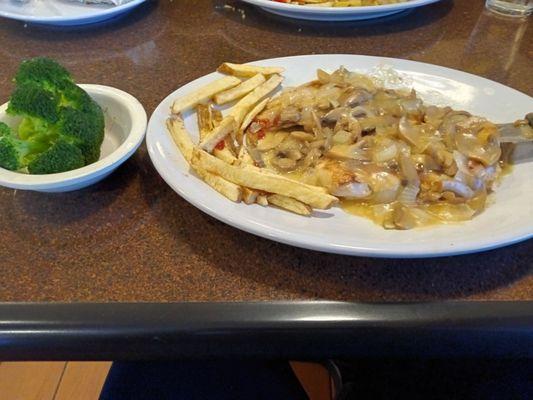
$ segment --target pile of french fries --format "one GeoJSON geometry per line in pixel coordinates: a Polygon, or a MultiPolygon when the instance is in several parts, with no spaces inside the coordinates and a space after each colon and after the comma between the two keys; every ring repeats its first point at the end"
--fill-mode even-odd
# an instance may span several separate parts
{"type": "Polygon", "coordinates": [[[312,214],[312,209],[327,209],[337,202],[337,198],[329,194],[325,188],[309,185],[286,177],[267,169],[257,167],[247,151],[244,136],[247,128],[258,114],[264,109],[275,91],[281,85],[283,68],[223,63],[217,71],[226,75],[174,101],[167,123],[168,130],[173,140],[194,172],[211,187],[232,201],[265,206],[272,205],[302,215],[308,216],[312,214]],[[196,110],[199,133],[199,143],[194,143],[184,124],[182,113],[189,110],[196,110]],[[224,105],[234,102],[223,114],[216,106],[224,105]]]}

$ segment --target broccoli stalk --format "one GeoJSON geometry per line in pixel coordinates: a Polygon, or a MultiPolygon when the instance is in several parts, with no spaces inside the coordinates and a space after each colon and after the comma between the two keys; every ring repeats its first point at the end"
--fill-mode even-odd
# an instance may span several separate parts
{"type": "Polygon", "coordinates": [[[22,63],[15,78],[16,87],[11,97],[7,110],[7,114],[22,117],[15,136],[9,129],[9,136],[14,138],[0,142],[0,166],[9,169],[19,169],[27,167],[29,172],[38,174],[62,172],[87,165],[98,160],[104,135],[104,114],[99,105],[82,89],[75,84],[67,70],[54,61],[44,58],[36,58],[22,63]]]}

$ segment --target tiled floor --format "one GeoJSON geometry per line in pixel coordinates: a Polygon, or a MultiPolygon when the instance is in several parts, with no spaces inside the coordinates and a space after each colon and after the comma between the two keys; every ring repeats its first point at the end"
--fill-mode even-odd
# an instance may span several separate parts
{"type": "Polygon", "coordinates": [[[97,400],[111,364],[110,362],[1,362],[0,367],[0,399],[7,400],[97,400]]]}
{"type": "MultiPolygon", "coordinates": [[[[112,362],[1,362],[0,367],[0,400],[97,400],[112,362]]],[[[300,380],[311,400],[331,400],[331,386],[329,376],[325,368],[317,364],[297,362],[291,362],[291,366],[300,380]]]]}

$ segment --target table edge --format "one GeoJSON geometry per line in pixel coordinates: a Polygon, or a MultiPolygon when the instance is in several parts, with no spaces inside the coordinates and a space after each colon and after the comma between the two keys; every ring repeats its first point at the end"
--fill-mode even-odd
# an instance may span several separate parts
{"type": "Polygon", "coordinates": [[[200,303],[189,302],[181,303],[0,303],[0,360],[131,360],[230,357],[313,359],[356,357],[424,357],[443,358],[460,357],[533,358],[533,301],[452,301],[421,303],[358,303],[317,301],[267,302],[200,303]]]}

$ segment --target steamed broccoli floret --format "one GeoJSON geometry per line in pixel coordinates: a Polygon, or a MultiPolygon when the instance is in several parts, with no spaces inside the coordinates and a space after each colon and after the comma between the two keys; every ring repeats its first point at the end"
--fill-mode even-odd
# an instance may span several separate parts
{"type": "Polygon", "coordinates": [[[48,145],[41,142],[37,142],[30,140],[24,141],[11,136],[2,136],[0,139],[0,167],[11,170],[18,170],[26,167],[31,160],[41,152],[47,149],[48,145]]]}
{"type": "MultiPolygon", "coordinates": [[[[16,88],[11,97],[7,112],[11,115],[23,117],[17,129],[18,140],[29,140],[40,145],[40,154],[30,159],[25,156],[15,157],[8,151],[4,152],[5,161],[0,157],[0,165],[10,169],[19,169],[27,166],[30,173],[48,173],[61,172],[83,166],[98,160],[100,156],[100,149],[104,136],[104,114],[99,105],[82,89],[75,84],[67,70],[54,61],[44,58],[36,58],[22,63],[15,78],[16,88]],[[59,162],[60,157],[66,158],[63,163],[59,162]]],[[[35,153],[32,146],[28,154],[35,153]]]]}
{"type": "Polygon", "coordinates": [[[65,108],[62,113],[61,118],[57,126],[59,135],[67,141],[78,146],[82,152],[85,158],[87,164],[97,161],[100,155],[100,147],[103,140],[104,132],[104,120],[103,113],[97,104],[93,102],[94,106],[90,109],[84,112],[73,108],[65,108]]]}
{"type": "Polygon", "coordinates": [[[35,84],[25,84],[17,87],[10,97],[9,105],[6,112],[11,115],[16,115],[26,117],[33,117],[48,123],[56,123],[59,119],[59,98],[52,92],[46,90],[35,84]]]}
{"type": "Polygon", "coordinates": [[[69,72],[62,66],[53,60],[43,57],[38,57],[29,60],[23,61],[20,66],[14,80],[17,85],[36,84],[52,92],[62,92],[68,84],[73,84],[74,82],[69,72]]]}
{"type": "Polygon", "coordinates": [[[0,122],[0,137],[7,136],[11,136],[13,133],[10,127],[6,124],[2,122],[0,122]]]}
{"type": "Polygon", "coordinates": [[[28,165],[28,171],[32,174],[47,174],[63,172],[83,167],[85,164],[85,160],[80,149],[76,146],[61,139],[60,139],[45,151],[36,156],[28,165]]]}

